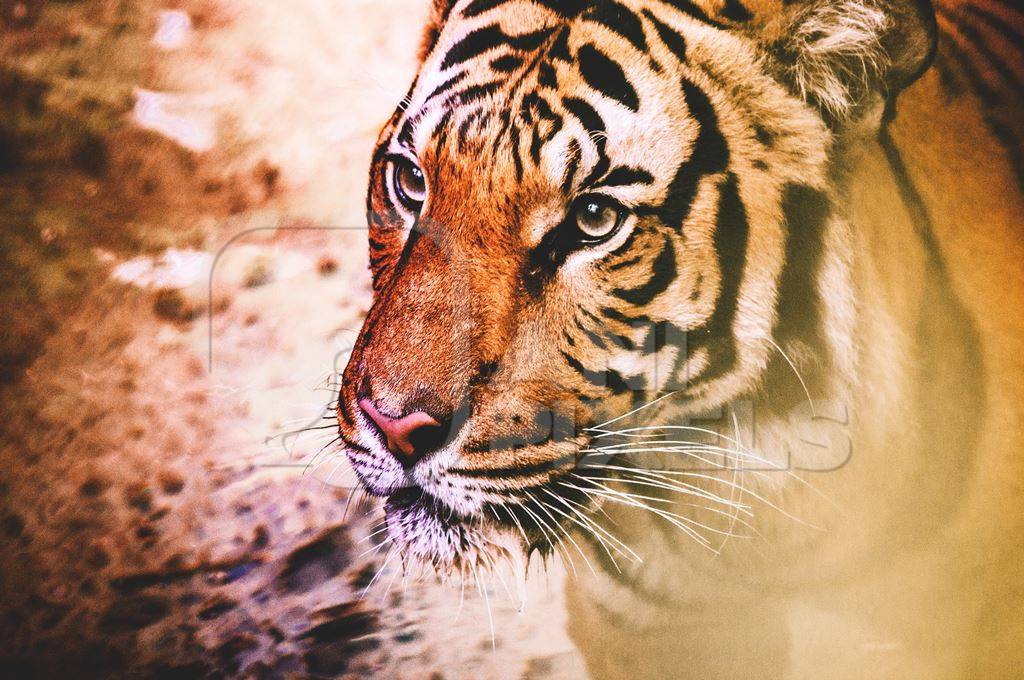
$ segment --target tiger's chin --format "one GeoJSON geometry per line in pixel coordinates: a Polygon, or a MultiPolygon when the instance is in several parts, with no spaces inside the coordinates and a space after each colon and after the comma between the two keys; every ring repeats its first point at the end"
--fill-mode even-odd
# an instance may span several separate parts
{"type": "Polygon", "coordinates": [[[398,548],[406,562],[431,565],[440,577],[470,573],[477,568],[488,570],[499,562],[517,563],[526,556],[524,541],[500,522],[480,516],[467,517],[458,515],[435,498],[417,488],[402,489],[388,496],[384,507],[388,538],[398,548]]]}

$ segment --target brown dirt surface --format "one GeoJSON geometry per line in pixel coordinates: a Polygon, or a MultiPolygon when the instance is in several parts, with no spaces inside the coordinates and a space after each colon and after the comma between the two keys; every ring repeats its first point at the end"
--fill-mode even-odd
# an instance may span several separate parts
{"type": "Polygon", "coordinates": [[[221,0],[4,2],[0,2],[0,451],[0,677],[253,677],[530,678],[577,677],[583,672],[565,635],[559,571],[533,578],[525,613],[519,613],[497,579],[486,584],[485,598],[451,585],[405,574],[370,537],[381,515],[371,501],[349,500],[350,474],[329,445],[332,383],[369,303],[363,211],[365,172],[377,129],[403,93],[411,75],[424,6],[404,0],[306,0],[290,3],[221,0]]]}

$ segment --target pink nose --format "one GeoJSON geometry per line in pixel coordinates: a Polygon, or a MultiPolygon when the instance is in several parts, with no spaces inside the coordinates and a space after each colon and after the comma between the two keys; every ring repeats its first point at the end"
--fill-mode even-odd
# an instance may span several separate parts
{"type": "Polygon", "coordinates": [[[400,418],[394,418],[380,412],[369,398],[358,401],[360,408],[374,423],[385,437],[388,448],[403,465],[410,466],[414,464],[428,452],[439,444],[444,434],[442,424],[425,412],[414,412],[400,418]]]}

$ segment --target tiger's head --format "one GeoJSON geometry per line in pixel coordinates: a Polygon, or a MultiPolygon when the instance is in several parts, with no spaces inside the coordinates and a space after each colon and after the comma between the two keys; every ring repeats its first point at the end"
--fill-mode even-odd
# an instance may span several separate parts
{"type": "Polygon", "coordinates": [[[371,168],[368,207],[374,300],[345,372],[337,411],[345,450],[364,486],[385,498],[388,536],[408,554],[447,570],[499,544],[506,550],[544,546],[589,508],[576,480],[595,428],[669,392],[677,416],[699,413],[757,390],[770,390],[775,347],[784,347],[808,367],[828,367],[830,324],[842,324],[822,290],[823,280],[842,281],[844,228],[834,209],[841,158],[852,137],[877,128],[882,106],[924,70],[934,44],[931,9],[913,0],[805,1],[746,8],[738,2],[662,0],[436,0],[418,77],[379,137],[371,168]]]}

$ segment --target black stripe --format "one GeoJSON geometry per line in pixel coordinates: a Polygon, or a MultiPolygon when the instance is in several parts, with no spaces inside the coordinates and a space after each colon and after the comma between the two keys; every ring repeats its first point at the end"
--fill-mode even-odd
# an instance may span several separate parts
{"type": "MultiPolygon", "coordinates": [[[[982,104],[989,109],[996,109],[1003,104],[1003,94],[987,82],[984,75],[980,72],[965,49],[953,39],[948,39],[942,42],[942,48],[958,67],[971,90],[980,100],[982,104]]],[[[1013,128],[997,118],[992,111],[985,111],[983,115],[985,123],[1006,153],[1015,172],[1018,189],[1024,194],[1024,153],[1021,142],[1013,128]]],[[[940,74],[945,76],[943,83],[949,90],[952,82],[947,71],[940,70],[940,74]]]]}
{"type": "MultiPolygon", "coordinates": [[[[490,156],[496,157],[504,141],[504,127],[501,127],[501,131],[498,133],[493,135],[490,150],[490,156]]],[[[504,126],[507,126],[510,119],[510,114],[506,109],[501,116],[504,120],[504,126]]]]}
{"type": "Polygon", "coordinates": [[[1008,159],[1015,172],[1018,189],[1024,196],[1024,154],[1021,142],[1015,130],[1008,125],[996,119],[990,115],[985,115],[986,121],[998,141],[1008,155],[1008,159]]]}
{"type": "Polygon", "coordinates": [[[636,91],[631,84],[621,66],[591,44],[586,44],[580,48],[577,54],[580,72],[584,79],[591,87],[604,95],[621,103],[632,111],[639,111],[639,99],[636,91]]]}
{"type": "Polygon", "coordinates": [[[752,13],[738,0],[725,0],[724,5],[720,11],[719,14],[729,20],[740,23],[745,23],[753,18],[752,13]]]}
{"type": "Polygon", "coordinates": [[[567,155],[568,158],[564,174],[562,186],[562,190],[564,194],[568,195],[573,185],[582,157],[582,149],[576,139],[571,139],[569,143],[569,149],[567,155]]]}
{"type": "Polygon", "coordinates": [[[625,186],[638,184],[649,185],[654,182],[654,178],[651,173],[641,168],[620,166],[613,169],[606,177],[601,180],[600,185],[605,187],[618,186],[625,186]]]}
{"type": "Polygon", "coordinates": [[[605,307],[600,310],[602,315],[610,319],[631,327],[651,323],[651,319],[644,315],[633,317],[627,315],[615,308],[611,307],[605,307]]]}
{"type": "Polygon", "coordinates": [[[509,54],[497,58],[492,61],[490,65],[492,70],[503,73],[511,73],[523,65],[523,59],[517,56],[509,54]]]}
{"type": "Polygon", "coordinates": [[[733,326],[737,311],[740,288],[745,268],[749,231],[746,210],[739,193],[737,177],[730,172],[721,188],[714,242],[720,276],[720,285],[714,313],[703,330],[706,335],[705,342],[697,344],[693,348],[710,345],[712,355],[708,368],[701,376],[702,381],[710,380],[723,374],[734,366],[736,355],[735,338],[733,334],[733,326]]]}
{"type": "Polygon", "coordinates": [[[547,230],[539,244],[531,251],[528,259],[524,266],[524,274],[526,289],[532,295],[539,296],[544,286],[564,262],[568,255],[579,247],[572,231],[561,226],[547,230]]]}
{"type": "Polygon", "coordinates": [[[589,185],[598,177],[606,173],[611,162],[606,153],[607,140],[603,134],[606,130],[603,119],[591,105],[581,99],[575,98],[564,98],[563,103],[567,111],[576,117],[587,131],[590,139],[595,145],[599,158],[591,172],[583,181],[583,185],[589,185]]]}
{"type": "Polygon", "coordinates": [[[642,12],[655,28],[661,41],[675,56],[680,62],[685,63],[687,59],[687,44],[685,38],[678,32],[661,21],[649,10],[646,9],[642,12]]]}
{"type": "Polygon", "coordinates": [[[770,148],[775,144],[775,134],[759,123],[754,123],[752,127],[756,138],[764,146],[770,148]]]}
{"type": "Polygon", "coordinates": [[[684,13],[716,27],[725,28],[722,23],[713,19],[709,16],[699,7],[689,0],[662,0],[662,2],[675,8],[684,13]]]}
{"type": "Polygon", "coordinates": [[[1024,92],[1024,83],[1018,76],[1005,62],[1002,57],[989,48],[987,39],[977,28],[958,16],[952,14],[939,6],[936,10],[953,24],[966,40],[970,42],[981,56],[987,59],[993,70],[997,73],[1013,88],[1018,92],[1024,92]]]}
{"type": "Polygon", "coordinates": [[[413,138],[416,126],[420,120],[420,116],[418,115],[407,118],[399,131],[397,138],[400,143],[408,147],[413,146],[413,138]]]}
{"type": "Polygon", "coordinates": [[[543,28],[536,31],[514,36],[507,36],[507,44],[514,49],[521,51],[533,51],[538,48],[550,37],[554,30],[553,28],[543,28]]]}
{"type": "Polygon", "coordinates": [[[609,367],[603,371],[586,369],[580,362],[563,350],[562,354],[569,366],[584,378],[588,383],[594,386],[609,390],[614,394],[622,394],[628,392],[630,388],[620,373],[609,367]]]}
{"type": "Polygon", "coordinates": [[[636,264],[642,260],[645,259],[643,255],[637,255],[635,256],[610,265],[606,267],[606,271],[617,271],[636,264]]]}
{"type": "Polygon", "coordinates": [[[644,306],[649,304],[659,295],[666,291],[677,276],[677,265],[674,245],[670,236],[665,233],[661,251],[651,266],[651,277],[648,282],[638,287],[629,289],[614,289],[612,294],[630,304],[637,306],[644,306]]]}
{"type": "Polygon", "coordinates": [[[992,107],[997,107],[1002,104],[1003,96],[993,88],[978,69],[962,46],[956,40],[948,39],[941,43],[941,48],[959,67],[971,88],[985,106],[992,107]]]}
{"type": "Polygon", "coordinates": [[[787,230],[785,266],[780,279],[776,338],[781,342],[791,339],[807,339],[818,333],[820,326],[820,309],[816,277],[822,261],[822,236],[830,211],[829,201],[823,193],[807,185],[792,184],[785,186],[782,204],[787,230]]]}
{"type": "Polygon", "coordinates": [[[550,50],[550,55],[553,60],[559,60],[568,63],[572,63],[572,57],[568,46],[569,28],[565,26],[555,39],[550,50]]]}
{"type": "MultiPolygon", "coordinates": [[[[589,133],[603,133],[607,131],[603,120],[594,108],[582,99],[567,97],[563,99],[563,104],[568,112],[578,119],[584,128],[589,133]]],[[[591,138],[598,147],[599,152],[603,154],[607,142],[602,134],[591,138]]]]}
{"type": "Polygon", "coordinates": [[[686,333],[683,329],[668,321],[662,321],[649,326],[648,331],[641,345],[644,353],[648,355],[657,353],[666,347],[674,344],[679,345],[685,344],[686,333]]]}
{"type": "Polygon", "coordinates": [[[612,0],[604,0],[586,12],[583,19],[600,24],[626,39],[639,51],[646,53],[647,48],[646,36],[642,24],[636,15],[628,8],[612,0]]]}
{"type": "Polygon", "coordinates": [[[463,17],[468,18],[475,17],[499,6],[505,3],[506,0],[474,0],[461,13],[463,17]]]}
{"type": "MultiPolygon", "coordinates": [[[[485,468],[473,469],[459,468],[450,470],[449,474],[470,478],[510,479],[533,476],[575,464],[575,456],[563,456],[556,459],[528,465],[521,465],[515,468],[485,468]]],[[[549,441],[535,442],[524,440],[513,446],[500,446],[500,441],[481,447],[466,447],[466,451],[478,453],[494,452],[512,450],[519,450],[537,447],[549,443],[549,441]]]]}
{"type": "Polygon", "coordinates": [[[454,65],[463,63],[505,43],[507,37],[497,24],[491,24],[472,31],[465,36],[450,49],[442,62],[440,69],[444,70],[454,65]]]}
{"type": "Polygon", "coordinates": [[[691,209],[701,176],[724,171],[728,167],[729,155],[728,146],[719,128],[717,115],[707,95],[695,85],[687,80],[683,80],[682,87],[689,112],[699,124],[698,135],[689,158],[680,165],[671,183],[665,200],[658,210],[658,215],[663,222],[681,231],[691,209]]]}
{"type": "Polygon", "coordinates": [[[607,341],[613,343],[614,347],[632,351],[634,348],[634,344],[631,338],[611,331],[607,328],[608,325],[606,320],[601,318],[584,308],[579,310],[600,329],[601,335],[601,341],[598,343],[601,348],[605,348],[607,341]]]}
{"type": "Polygon", "coordinates": [[[468,133],[473,124],[478,121],[482,113],[479,109],[468,115],[462,122],[459,127],[457,134],[457,143],[460,151],[464,151],[466,147],[467,141],[468,133]]]}
{"type": "Polygon", "coordinates": [[[698,122],[700,126],[700,132],[696,142],[692,160],[707,164],[709,168],[706,172],[717,172],[725,170],[728,163],[729,155],[727,143],[718,126],[718,118],[710,99],[706,93],[690,81],[683,79],[682,86],[684,96],[689,112],[698,122]]]}
{"type": "Polygon", "coordinates": [[[635,348],[635,344],[631,338],[626,335],[616,333],[609,331],[605,331],[604,336],[617,347],[627,351],[633,351],[635,348]]]}
{"type": "Polygon", "coordinates": [[[511,151],[515,167],[517,181],[521,183],[524,176],[524,171],[523,162],[521,156],[521,131],[519,127],[513,123],[510,132],[512,148],[511,151]]]}
{"type": "Polygon", "coordinates": [[[542,145],[548,142],[562,129],[563,125],[561,117],[553,121],[547,134],[542,136],[536,126],[534,128],[535,135],[531,143],[531,149],[530,151],[531,157],[535,162],[535,164],[539,164],[542,145]]]}
{"type": "MultiPolygon", "coordinates": [[[[802,361],[801,374],[811,391],[821,379],[829,357],[823,333],[822,318],[823,303],[818,287],[818,280],[824,254],[823,236],[831,210],[829,199],[825,194],[811,187],[798,184],[788,184],[784,190],[782,205],[787,232],[786,253],[778,291],[777,315],[773,335],[782,348],[792,347],[796,342],[806,350],[799,354],[807,357],[807,349],[812,351],[815,361],[802,361]]],[[[777,407],[785,407],[784,399],[805,400],[803,387],[790,366],[779,356],[773,356],[764,374],[765,385],[770,384],[777,407]]]]}
{"type": "Polygon", "coordinates": [[[526,104],[525,97],[520,103],[520,108],[519,117],[523,124],[527,126],[534,126],[534,115],[531,107],[526,104]]]}
{"type": "Polygon", "coordinates": [[[435,152],[439,152],[445,145],[448,139],[449,130],[448,126],[455,112],[455,109],[448,109],[438,121],[432,130],[431,137],[434,138],[435,148],[435,152]]]}
{"type": "Polygon", "coordinates": [[[445,106],[450,107],[453,105],[462,105],[474,102],[487,97],[496,92],[503,86],[503,81],[498,80],[491,82],[473,85],[465,88],[449,96],[445,101],[445,106]]]}
{"type": "Polygon", "coordinates": [[[483,129],[490,117],[485,117],[483,109],[478,109],[470,114],[462,123],[458,131],[458,143],[460,149],[470,149],[470,132],[475,128],[477,137],[475,141],[479,149],[482,141],[479,137],[480,131],[483,129]]]}
{"type": "Polygon", "coordinates": [[[561,121],[561,117],[554,113],[554,112],[547,100],[535,93],[531,93],[529,97],[531,105],[537,110],[539,116],[545,119],[553,121],[556,120],[561,121]]]}
{"type": "Polygon", "coordinates": [[[963,7],[963,11],[973,15],[999,33],[1014,46],[1020,49],[1024,44],[1024,33],[1022,33],[1000,17],[983,8],[968,4],[963,7]]]}
{"type": "Polygon", "coordinates": [[[563,126],[563,119],[559,117],[553,120],[548,131],[542,137],[544,143],[551,141],[561,130],[563,126]]]}
{"type": "MultiPolygon", "coordinates": [[[[352,441],[343,435],[341,435],[340,438],[342,443],[348,448],[355,452],[365,454],[371,453],[370,450],[352,441]]],[[[350,415],[346,409],[339,409],[346,423],[354,428],[355,426],[350,419],[350,415]]]]}
{"type": "Polygon", "coordinates": [[[583,332],[597,348],[603,350],[608,349],[604,341],[598,333],[588,328],[580,321],[578,317],[574,317],[574,322],[577,328],[583,332]]]}
{"type": "Polygon", "coordinates": [[[539,129],[539,126],[534,125],[532,128],[532,138],[530,148],[530,155],[535,165],[539,165],[542,141],[539,129]]]}
{"type": "Polygon", "coordinates": [[[539,64],[538,73],[538,84],[549,89],[557,89],[558,85],[557,75],[557,71],[552,63],[546,61],[539,64]]]}
{"type": "Polygon", "coordinates": [[[604,320],[597,316],[586,308],[580,308],[579,311],[586,317],[591,321],[599,326],[604,326],[604,320]]]}
{"type": "Polygon", "coordinates": [[[458,83],[465,79],[469,72],[465,70],[458,73],[454,76],[450,78],[440,85],[428,96],[424,102],[424,106],[436,97],[447,92],[458,83]]]}
{"type": "Polygon", "coordinates": [[[534,4],[541,5],[556,14],[566,19],[574,19],[585,10],[592,0],[532,0],[534,4]]]}
{"type": "Polygon", "coordinates": [[[688,343],[688,334],[684,329],[668,321],[663,321],[650,325],[641,345],[643,356],[652,356],[657,354],[667,347],[676,347],[678,351],[670,366],[664,367],[658,361],[654,365],[656,370],[655,383],[662,382],[661,377],[667,378],[659,388],[664,391],[674,391],[688,388],[686,376],[679,380],[680,371],[688,357],[687,347],[688,343]]]}
{"type": "Polygon", "coordinates": [[[591,185],[594,180],[607,172],[610,165],[610,160],[604,152],[603,144],[599,150],[600,156],[598,161],[588,176],[584,179],[583,184],[585,187],[591,185]]]}
{"type": "Polygon", "coordinates": [[[494,135],[493,150],[496,153],[502,142],[504,136],[507,134],[512,122],[512,111],[506,108],[501,110],[498,119],[498,125],[496,130],[491,129],[494,135]]]}

